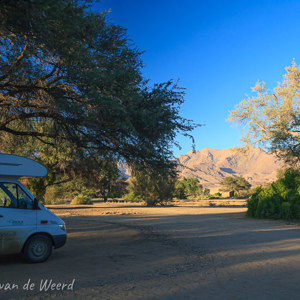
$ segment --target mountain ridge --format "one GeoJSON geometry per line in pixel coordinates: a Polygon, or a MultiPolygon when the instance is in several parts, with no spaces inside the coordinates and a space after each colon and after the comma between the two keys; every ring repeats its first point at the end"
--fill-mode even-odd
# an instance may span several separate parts
{"type": "Polygon", "coordinates": [[[278,160],[274,154],[265,151],[258,147],[249,146],[246,151],[245,148],[231,148],[220,150],[206,147],[201,150],[191,151],[186,154],[181,155],[176,158],[177,162],[181,165],[179,169],[181,177],[195,177],[199,179],[201,184],[206,187],[212,187],[217,186],[222,179],[228,176],[242,176],[254,186],[256,186],[276,180],[277,170],[283,168],[284,164],[278,160]]]}

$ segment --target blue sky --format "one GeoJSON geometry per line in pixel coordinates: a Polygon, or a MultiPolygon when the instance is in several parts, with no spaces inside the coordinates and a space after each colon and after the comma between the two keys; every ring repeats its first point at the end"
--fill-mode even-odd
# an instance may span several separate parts
{"type": "MultiPolygon", "coordinates": [[[[129,0],[104,0],[95,5],[95,9],[111,8],[110,18],[115,23],[127,28],[129,37],[134,41],[138,48],[145,51],[142,57],[145,67],[143,71],[144,76],[154,83],[180,79],[180,85],[186,89],[186,100],[181,110],[181,116],[206,125],[197,129],[193,132],[197,150],[207,147],[219,149],[223,149],[240,145],[241,130],[226,121],[229,115],[229,111],[247,95],[251,95],[251,87],[259,80],[265,81],[268,88],[272,88],[281,80],[287,66],[294,60],[300,65],[300,1],[291,1],[241,0],[237,1],[223,0],[196,1],[158,0],[145,1],[129,0]]],[[[191,151],[191,142],[185,138],[177,137],[183,149],[174,148],[175,156],[191,151]]]]}

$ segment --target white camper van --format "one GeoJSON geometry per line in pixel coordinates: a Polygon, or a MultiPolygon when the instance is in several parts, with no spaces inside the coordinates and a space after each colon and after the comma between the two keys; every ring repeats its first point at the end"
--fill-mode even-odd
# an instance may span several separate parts
{"type": "Polygon", "coordinates": [[[37,263],[45,261],[51,255],[53,247],[56,248],[62,247],[66,241],[66,230],[65,223],[59,218],[38,202],[38,201],[17,179],[22,176],[31,177],[42,177],[47,175],[47,170],[45,166],[30,159],[18,156],[5,154],[0,154],[0,255],[8,254],[21,253],[25,256],[26,260],[32,263],[37,263]]]}

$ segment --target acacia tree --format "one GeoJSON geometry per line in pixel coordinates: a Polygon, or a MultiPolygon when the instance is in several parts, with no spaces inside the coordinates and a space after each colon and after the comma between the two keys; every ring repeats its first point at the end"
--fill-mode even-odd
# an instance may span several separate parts
{"type": "Polygon", "coordinates": [[[283,77],[283,81],[275,88],[271,91],[267,90],[263,82],[258,82],[252,90],[257,96],[249,97],[240,102],[230,114],[229,120],[233,122],[237,122],[243,125],[246,132],[241,140],[247,145],[251,145],[258,144],[271,150],[288,163],[292,163],[299,162],[300,154],[300,70],[294,61],[291,66],[286,67],[286,73],[283,77]]]}
{"type": "Polygon", "coordinates": [[[158,204],[162,204],[173,199],[176,180],[177,180],[177,175],[176,163],[173,161],[168,163],[168,165],[161,166],[160,168],[154,168],[151,166],[147,166],[144,164],[135,165],[132,171],[132,175],[129,184],[128,188],[129,192],[133,194],[136,198],[143,199],[147,206],[153,206],[158,204]]]}
{"type": "Polygon", "coordinates": [[[197,125],[179,116],[179,109],[184,100],[184,91],[171,81],[157,84],[151,88],[141,74],[142,63],[139,50],[130,43],[125,29],[111,23],[106,14],[91,11],[89,5],[94,1],[64,0],[59,1],[45,0],[0,0],[0,126],[1,152],[10,148],[12,153],[34,156],[47,165],[66,171],[81,172],[87,170],[86,174],[96,174],[88,168],[99,168],[105,160],[126,160],[129,164],[144,162],[152,166],[166,165],[171,158],[170,144],[174,142],[177,133],[189,136],[189,132],[197,125]]]}
{"type": "Polygon", "coordinates": [[[100,193],[103,198],[104,202],[106,202],[112,188],[113,182],[115,182],[120,176],[120,172],[118,168],[118,166],[116,162],[112,162],[106,161],[105,166],[101,170],[96,181],[96,184],[100,191],[100,193]]]}
{"type": "Polygon", "coordinates": [[[184,199],[189,196],[191,197],[195,197],[200,195],[203,190],[203,186],[200,183],[199,179],[190,177],[191,178],[184,178],[182,179],[177,181],[175,185],[175,196],[180,199],[184,199]]]}
{"type": "Polygon", "coordinates": [[[250,187],[251,189],[251,184],[245,179],[243,177],[239,176],[234,177],[228,176],[229,177],[225,177],[220,183],[221,186],[222,184],[222,189],[221,187],[220,191],[226,191],[230,192],[232,191],[237,195],[238,195],[243,191],[249,191],[250,187]]]}

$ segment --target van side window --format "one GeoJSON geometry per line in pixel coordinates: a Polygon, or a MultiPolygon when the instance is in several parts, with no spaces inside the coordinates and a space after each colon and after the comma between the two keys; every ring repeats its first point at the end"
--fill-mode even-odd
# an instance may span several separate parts
{"type": "Polygon", "coordinates": [[[10,183],[0,182],[0,207],[6,208],[33,209],[33,205],[32,201],[29,197],[20,187],[20,186],[14,183],[10,183]]]}

